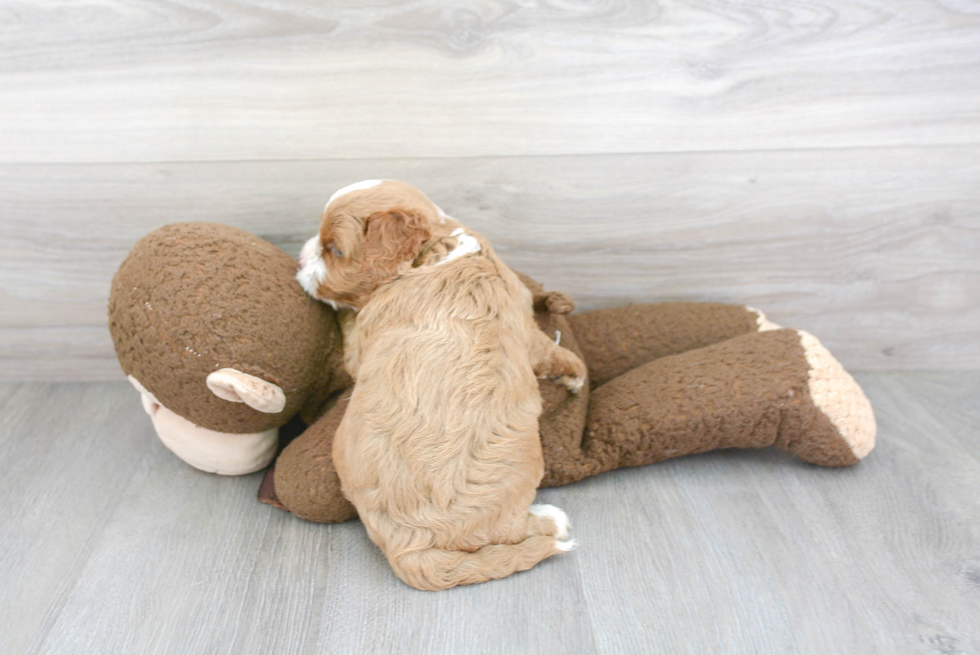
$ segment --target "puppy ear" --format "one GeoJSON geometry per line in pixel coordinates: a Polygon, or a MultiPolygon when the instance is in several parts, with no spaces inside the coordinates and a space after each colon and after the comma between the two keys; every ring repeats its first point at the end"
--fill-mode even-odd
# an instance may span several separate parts
{"type": "Polygon", "coordinates": [[[369,216],[365,222],[365,232],[363,261],[366,271],[375,279],[382,280],[395,275],[398,269],[403,263],[412,261],[419,255],[422,245],[432,236],[426,221],[422,216],[407,210],[397,209],[392,211],[379,212],[369,216]]]}

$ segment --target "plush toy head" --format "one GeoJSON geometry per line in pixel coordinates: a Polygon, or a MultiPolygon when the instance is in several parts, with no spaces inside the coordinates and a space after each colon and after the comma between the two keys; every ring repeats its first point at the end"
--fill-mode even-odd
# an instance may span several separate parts
{"type": "Polygon", "coordinates": [[[296,263],[286,253],[256,236],[228,226],[206,223],[177,223],[156,230],[138,242],[113,278],[109,307],[109,324],[120,364],[142,396],[145,407],[164,443],[190,464],[203,469],[232,475],[257,470],[268,464],[276,453],[278,428],[299,412],[310,421],[317,415],[330,393],[351,383],[342,366],[341,333],[332,309],[309,298],[295,281],[296,263]]]}

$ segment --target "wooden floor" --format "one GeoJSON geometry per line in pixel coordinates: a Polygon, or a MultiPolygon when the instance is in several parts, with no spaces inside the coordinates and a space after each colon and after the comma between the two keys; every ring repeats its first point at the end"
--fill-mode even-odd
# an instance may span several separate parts
{"type": "Polygon", "coordinates": [[[502,581],[436,593],[418,592],[396,580],[358,522],[332,526],[310,524],[255,501],[259,475],[228,479],[198,472],[179,462],[157,441],[133,391],[126,383],[29,383],[0,385],[0,506],[0,653],[584,653],[977,653],[980,648],[980,372],[858,374],[878,413],[879,445],[863,464],[844,470],[817,469],[774,450],[717,452],[638,469],[618,471],[568,487],[543,491],[539,498],[568,510],[580,549],[502,581]]]}

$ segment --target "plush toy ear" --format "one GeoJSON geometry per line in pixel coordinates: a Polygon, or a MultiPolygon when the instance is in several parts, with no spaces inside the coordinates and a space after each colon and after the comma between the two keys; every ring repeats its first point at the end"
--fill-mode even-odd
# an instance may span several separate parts
{"type": "Polygon", "coordinates": [[[286,400],[283,390],[277,385],[252,375],[244,373],[232,368],[225,368],[213,372],[207,376],[206,382],[209,389],[218,397],[231,402],[243,402],[254,409],[264,413],[280,413],[285,406],[286,400]]]}
{"type": "Polygon", "coordinates": [[[363,259],[365,269],[375,280],[384,280],[396,274],[399,267],[406,262],[411,262],[419,255],[422,245],[432,236],[425,220],[422,216],[407,210],[398,209],[373,214],[366,219],[363,259]]]}
{"type": "Polygon", "coordinates": [[[141,402],[145,411],[149,416],[153,417],[161,406],[159,401],[131,374],[126,377],[132,385],[140,394],[141,402]]]}

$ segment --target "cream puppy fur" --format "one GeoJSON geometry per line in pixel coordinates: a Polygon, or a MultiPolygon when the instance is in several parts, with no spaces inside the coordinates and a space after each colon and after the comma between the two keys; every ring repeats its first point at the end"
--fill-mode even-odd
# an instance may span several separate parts
{"type": "Polygon", "coordinates": [[[585,382],[586,368],[576,355],[547,338],[534,324],[531,294],[485,240],[445,214],[415,187],[395,181],[368,181],[335,193],[323,212],[321,230],[303,249],[298,280],[313,297],[355,310],[344,312],[345,362],[356,383],[344,417],[335,435],[333,455],[344,493],[356,507],[372,541],[382,549],[397,576],[416,589],[434,590],[501,578],[575,546],[567,539],[569,523],[564,511],[550,505],[532,505],[544,468],[537,421],[542,407],[536,377],[551,377],[577,392],[585,382]]]}

